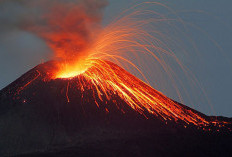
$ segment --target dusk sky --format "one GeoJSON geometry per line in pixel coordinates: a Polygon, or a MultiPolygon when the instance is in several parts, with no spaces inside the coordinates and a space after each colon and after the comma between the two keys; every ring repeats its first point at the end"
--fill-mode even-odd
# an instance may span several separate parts
{"type": "MultiPolygon", "coordinates": [[[[177,49],[173,51],[178,51],[177,56],[181,61],[185,65],[188,67],[200,83],[202,88],[208,96],[210,104],[205,100],[201,92],[196,89],[203,90],[198,88],[197,87],[194,91],[186,86],[186,90],[192,98],[192,100],[187,99],[183,102],[187,105],[207,114],[213,114],[232,117],[231,91],[232,85],[232,43],[232,12],[231,8],[232,2],[227,0],[206,0],[202,1],[198,0],[164,0],[155,2],[161,2],[173,10],[186,24],[187,29],[186,34],[193,42],[189,45],[182,45],[188,54],[187,58],[181,51],[177,49]]],[[[0,2],[0,89],[4,88],[10,83],[35,66],[44,61],[50,60],[53,57],[51,51],[43,40],[32,33],[18,28],[17,24],[23,13],[23,7],[15,4],[13,0],[4,0],[0,2]]],[[[107,25],[113,19],[124,10],[134,5],[143,2],[147,2],[144,0],[109,0],[109,5],[104,9],[103,26],[107,25]]],[[[155,86],[153,81],[162,81],[155,78],[158,72],[151,68],[152,69],[143,69],[150,73],[149,78],[151,85],[168,96],[176,100],[178,100],[174,92],[160,86],[155,86]]],[[[168,10],[159,6],[150,7],[148,8],[164,14],[168,10]]],[[[185,43],[186,36],[180,35],[177,38],[185,43]]],[[[182,83],[187,85],[187,82],[182,83]]],[[[169,31],[173,29],[170,27],[169,31]]]]}

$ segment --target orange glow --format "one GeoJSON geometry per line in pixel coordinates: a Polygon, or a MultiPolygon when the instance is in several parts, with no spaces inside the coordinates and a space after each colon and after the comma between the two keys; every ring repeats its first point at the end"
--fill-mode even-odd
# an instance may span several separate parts
{"type": "MultiPolygon", "coordinates": [[[[152,62],[158,64],[170,79],[176,91],[177,95],[181,98],[180,92],[174,79],[178,77],[166,61],[170,60],[174,61],[180,69],[187,73],[187,67],[183,66],[175,54],[159,37],[167,37],[157,30],[152,24],[162,21],[169,21],[173,20],[161,15],[155,11],[138,9],[127,15],[116,19],[102,30],[98,23],[100,19],[90,17],[81,7],[75,7],[69,11],[62,9],[64,15],[58,16],[56,12],[50,14],[46,17],[48,22],[55,31],[46,32],[38,32],[41,37],[45,38],[48,44],[51,48],[58,59],[57,69],[53,71],[55,77],[52,79],[77,79],[78,88],[83,92],[89,87],[95,92],[93,96],[98,107],[101,105],[96,99],[103,101],[103,96],[109,100],[113,99],[113,95],[117,95],[127,103],[132,109],[145,116],[144,112],[148,112],[156,117],[166,120],[183,121],[187,124],[193,124],[197,126],[207,126],[212,123],[199,114],[185,108],[154,89],[149,85],[147,79],[136,63],[129,59],[132,56],[136,56],[138,62],[142,62],[141,55],[152,60],[152,62]],[[144,79],[147,83],[140,80],[123,69],[118,67],[113,63],[120,65],[128,65],[137,71],[144,79]],[[146,14],[150,18],[136,18],[146,14]],[[89,82],[83,82],[80,78],[81,75],[89,82]],[[76,22],[78,21],[84,22],[80,25],[76,22]],[[74,27],[77,23],[78,27],[74,27]],[[153,18],[155,16],[159,18],[153,18]],[[115,63],[108,62],[112,61],[115,63]]],[[[166,9],[166,6],[156,3],[149,2],[140,4],[131,8],[132,10],[139,6],[148,5],[160,5],[166,9]]],[[[68,95],[70,85],[68,82],[66,90],[67,103],[72,101],[68,95]]],[[[111,112],[106,108],[106,112],[111,112]]],[[[124,113],[123,109],[119,109],[124,113]]]]}
{"type": "Polygon", "coordinates": [[[69,78],[76,77],[76,76],[81,74],[85,72],[88,68],[88,65],[85,64],[85,62],[69,63],[66,62],[62,63],[62,62],[58,64],[59,69],[56,73],[56,78],[69,78]]]}
{"type": "MultiPolygon", "coordinates": [[[[62,44],[62,49],[52,44],[51,46],[57,56],[65,60],[58,63],[58,70],[54,71],[56,79],[72,79],[73,77],[84,76],[89,82],[89,86],[91,86],[93,91],[97,90],[96,94],[100,100],[103,100],[102,95],[106,96],[109,101],[114,94],[120,95],[121,99],[125,100],[130,107],[145,116],[144,112],[147,111],[155,116],[163,119],[164,120],[181,120],[187,123],[187,124],[192,123],[199,126],[204,126],[210,123],[202,117],[190,110],[186,110],[178,104],[173,101],[127,72],[108,62],[105,60],[110,60],[120,65],[123,63],[127,63],[139,72],[145,80],[147,80],[145,76],[138,66],[124,56],[126,54],[136,56],[139,54],[147,56],[160,65],[171,79],[173,78],[173,71],[164,58],[164,54],[173,59],[184,71],[185,69],[173,52],[166,45],[153,34],[160,34],[154,30],[147,31],[143,28],[160,20],[169,20],[164,17],[157,19],[151,18],[145,19],[135,18],[144,14],[157,15],[157,12],[144,10],[146,11],[137,10],[137,11],[117,19],[100,31],[98,33],[95,39],[91,43],[85,42],[85,48],[77,50],[72,48],[84,39],[79,36],[67,35],[62,36],[69,39],[72,42],[62,44]]],[[[48,38],[51,40],[62,40],[54,34],[48,38]]],[[[68,83],[66,92],[67,102],[71,101],[68,96],[68,91],[69,85],[68,83]]],[[[86,87],[86,83],[80,84],[83,92],[86,87]]],[[[174,87],[176,87],[176,91],[180,97],[181,96],[174,82],[173,83],[174,87]]],[[[97,106],[101,105],[95,100],[97,106]]],[[[149,3],[154,5],[155,3],[149,3]]]]}
{"type": "MultiPolygon", "coordinates": [[[[157,91],[147,84],[143,82],[123,69],[111,62],[98,59],[89,61],[91,65],[86,71],[80,74],[74,78],[70,78],[77,82],[77,86],[73,88],[79,88],[83,92],[90,89],[94,91],[94,95],[96,106],[100,106],[99,100],[103,102],[106,99],[111,101],[116,94],[122,99],[134,110],[143,115],[147,118],[145,114],[147,112],[162,120],[167,121],[171,120],[178,121],[183,121],[187,124],[193,124],[200,127],[206,127],[210,125],[220,126],[224,126],[226,123],[218,121],[210,121],[206,119],[198,113],[186,108],[175,102],[161,93],[157,91]]],[[[67,101],[68,103],[72,101],[68,95],[68,90],[70,85],[68,82],[66,92],[67,101]]],[[[118,108],[124,113],[125,113],[125,110],[118,108]]],[[[118,105],[116,100],[114,100],[115,105],[118,105]]],[[[111,111],[105,108],[106,112],[110,112],[111,111]]]]}
{"type": "Polygon", "coordinates": [[[40,76],[42,74],[37,70],[36,69],[37,74],[34,78],[25,84],[24,86],[20,87],[20,90],[19,88],[15,94],[18,94],[28,86],[40,76]]]}

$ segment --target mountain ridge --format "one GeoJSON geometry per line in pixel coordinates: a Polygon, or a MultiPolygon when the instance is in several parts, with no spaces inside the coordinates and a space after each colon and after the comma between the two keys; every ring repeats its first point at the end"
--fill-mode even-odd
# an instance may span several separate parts
{"type": "Polygon", "coordinates": [[[12,156],[16,155],[23,156],[60,156],[74,156],[78,155],[83,156],[93,155],[99,151],[99,156],[129,156],[130,152],[136,156],[153,156],[155,152],[159,152],[159,156],[180,156],[186,147],[194,155],[202,156],[206,153],[211,155],[226,152],[228,156],[232,154],[230,150],[231,132],[231,118],[207,116],[182,104],[175,102],[183,108],[186,113],[193,112],[209,121],[213,121],[217,120],[226,122],[223,126],[217,125],[209,125],[205,131],[203,126],[202,128],[193,124],[188,124],[184,121],[171,119],[166,121],[157,117],[145,110],[141,113],[129,106],[127,102],[116,93],[112,92],[109,99],[104,95],[100,98],[95,90],[85,85],[84,95],[78,86],[76,89],[77,80],[82,80],[85,84],[87,80],[81,76],[71,79],[57,79],[49,80],[51,74],[54,68],[52,62],[48,62],[37,66],[23,75],[18,79],[0,91],[0,148],[0,155],[12,156]],[[194,152],[198,147],[203,148],[205,143],[206,151],[201,150],[200,153],[194,152]],[[131,146],[126,146],[128,142],[131,146]],[[162,148],[167,145],[166,149],[162,148]]]}

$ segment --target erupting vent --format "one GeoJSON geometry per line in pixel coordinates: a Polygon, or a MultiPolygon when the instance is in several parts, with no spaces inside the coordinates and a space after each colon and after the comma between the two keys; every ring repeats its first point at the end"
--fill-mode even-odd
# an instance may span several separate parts
{"type": "MultiPolygon", "coordinates": [[[[34,73],[33,79],[29,81],[23,86],[18,88],[15,95],[19,95],[20,93],[38,80],[42,80],[46,82],[57,80],[62,80],[67,82],[65,89],[66,93],[60,96],[66,97],[67,105],[74,99],[69,97],[70,93],[70,89],[76,88],[79,91],[81,91],[82,95],[88,90],[93,91],[93,95],[87,99],[94,99],[97,106],[101,108],[101,104],[105,99],[114,101],[114,105],[122,112],[126,114],[126,112],[117,104],[117,100],[113,100],[116,95],[126,102],[129,107],[148,118],[145,113],[151,114],[155,117],[160,119],[164,121],[168,121],[173,120],[177,122],[180,121],[185,122],[186,125],[190,124],[194,124],[196,126],[206,128],[213,125],[221,127],[227,124],[227,122],[219,121],[210,119],[203,115],[172,100],[137,78],[115,64],[111,62],[102,60],[89,60],[89,66],[87,70],[74,77],[68,78],[59,78],[59,76],[54,77],[54,74],[42,71],[41,68],[37,68],[36,73],[34,73]]],[[[111,111],[106,108],[107,113],[111,111]]],[[[75,105],[81,105],[80,103],[75,105]]]]}

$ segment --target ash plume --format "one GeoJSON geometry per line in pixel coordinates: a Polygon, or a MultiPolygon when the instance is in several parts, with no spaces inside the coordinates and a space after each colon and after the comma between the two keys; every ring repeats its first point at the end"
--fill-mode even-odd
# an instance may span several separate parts
{"type": "Polygon", "coordinates": [[[99,30],[102,17],[102,10],[107,4],[107,0],[39,0],[41,1],[33,0],[2,0],[0,4],[2,15],[1,13],[0,19],[1,23],[0,28],[2,30],[1,34],[6,31],[10,31],[13,29],[27,31],[35,33],[40,37],[45,40],[50,47],[56,52],[59,51],[57,57],[61,57],[67,60],[66,56],[74,56],[73,52],[81,51],[88,47],[91,42],[91,39],[97,30],[99,30]],[[72,53],[68,55],[65,53],[72,53]]]}
{"type": "Polygon", "coordinates": [[[96,31],[100,30],[100,25],[102,17],[102,10],[105,6],[107,4],[106,1],[87,0],[71,1],[63,1],[65,0],[53,1],[44,0],[39,2],[30,3],[30,5],[39,8],[39,14],[38,19],[32,19],[32,26],[31,24],[24,26],[28,29],[35,32],[40,36],[46,40],[49,45],[54,51],[57,57],[64,59],[73,59],[73,57],[79,56],[81,52],[82,52],[89,47],[96,32],[96,31]]]}
{"type": "Polygon", "coordinates": [[[2,66],[0,67],[0,71],[4,74],[0,82],[1,86],[3,87],[15,79],[15,77],[19,77],[22,73],[43,61],[49,60],[56,56],[64,59],[68,59],[66,56],[72,57],[77,55],[80,51],[85,49],[91,43],[92,35],[96,34],[95,31],[100,28],[100,25],[102,17],[102,10],[107,4],[107,0],[30,0],[0,0],[0,55],[2,66]],[[14,76],[11,76],[12,72],[14,72],[14,76]],[[7,70],[3,67],[8,67],[7,70]],[[70,53],[67,56],[66,53],[70,53]]]}

